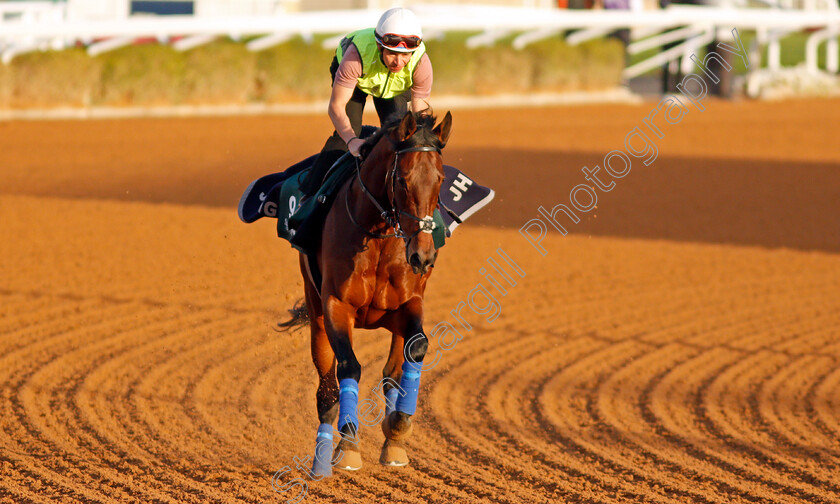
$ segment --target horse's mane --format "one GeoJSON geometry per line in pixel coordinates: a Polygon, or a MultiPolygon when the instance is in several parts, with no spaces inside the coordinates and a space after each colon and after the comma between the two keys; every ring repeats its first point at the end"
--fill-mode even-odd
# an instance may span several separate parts
{"type": "MultiPolygon", "coordinates": [[[[408,148],[418,146],[432,146],[442,149],[444,146],[433,130],[437,119],[430,109],[426,109],[419,112],[413,112],[414,117],[417,124],[417,130],[411,137],[400,143],[399,148],[408,148]]],[[[380,140],[382,136],[390,133],[398,127],[404,116],[399,114],[392,114],[385,122],[374,134],[367,138],[361,149],[364,158],[380,140]]]]}

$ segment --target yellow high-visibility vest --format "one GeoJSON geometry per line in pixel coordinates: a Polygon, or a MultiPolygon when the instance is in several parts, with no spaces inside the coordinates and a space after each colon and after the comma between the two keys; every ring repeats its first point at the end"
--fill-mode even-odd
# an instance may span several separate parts
{"type": "Polygon", "coordinates": [[[336,50],[336,58],[339,63],[350,44],[355,46],[362,60],[362,76],[358,79],[357,87],[367,94],[376,97],[389,99],[402,94],[411,88],[413,84],[413,73],[422,56],[425,52],[425,45],[421,42],[420,46],[413,52],[408,64],[399,72],[393,73],[385,66],[381,60],[374,33],[374,28],[369,28],[350,33],[343,39],[336,50]]]}

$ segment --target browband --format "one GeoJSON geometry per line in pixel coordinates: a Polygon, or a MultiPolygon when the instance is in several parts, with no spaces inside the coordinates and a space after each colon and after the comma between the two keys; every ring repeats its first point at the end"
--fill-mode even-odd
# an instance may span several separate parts
{"type": "Polygon", "coordinates": [[[429,146],[421,146],[411,147],[403,149],[396,151],[396,154],[402,154],[408,152],[436,152],[441,153],[441,148],[434,146],[427,145],[429,146]]]}

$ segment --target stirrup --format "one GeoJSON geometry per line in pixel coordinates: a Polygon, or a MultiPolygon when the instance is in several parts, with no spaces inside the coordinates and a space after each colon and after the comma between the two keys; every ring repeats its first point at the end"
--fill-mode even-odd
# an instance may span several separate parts
{"type": "MultiPolygon", "coordinates": [[[[299,207],[301,207],[310,199],[316,195],[308,195],[304,194],[301,198],[299,203],[299,207]]],[[[316,200],[318,203],[323,204],[325,203],[327,199],[325,195],[319,195],[316,200]]]]}

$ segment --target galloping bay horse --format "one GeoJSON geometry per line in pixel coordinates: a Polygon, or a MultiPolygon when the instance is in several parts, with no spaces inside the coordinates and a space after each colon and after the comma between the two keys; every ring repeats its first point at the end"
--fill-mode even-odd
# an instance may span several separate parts
{"type": "Polygon", "coordinates": [[[426,285],[437,256],[432,234],[436,226],[433,217],[444,176],[441,154],[451,131],[450,113],[436,126],[434,116],[409,112],[396,123],[385,125],[367,140],[362,150],[364,161],[357,165],[356,174],[339,190],[323,226],[321,244],[316,256],[322,279],[319,293],[309,275],[306,257],[301,253],[300,263],[305,285],[305,299],[311,323],[311,354],[320,379],[316,395],[319,422],[313,471],[317,475],[330,475],[333,466],[350,470],[360,469],[358,401],[361,367],[353,350],[353,329],[385,328],[392,333],[389,357],[383,369],[382,391],[386,399],[382,429],[386,437],[379,460],[383,465],[398,466],[409,464],[404,442],[411,432],[411,416],[415,413],[422,363],[429,343],[423,328],[423,298],[426,285]],[[341,440],[333,451],[333,424],[337,418],[341,440]]]}

